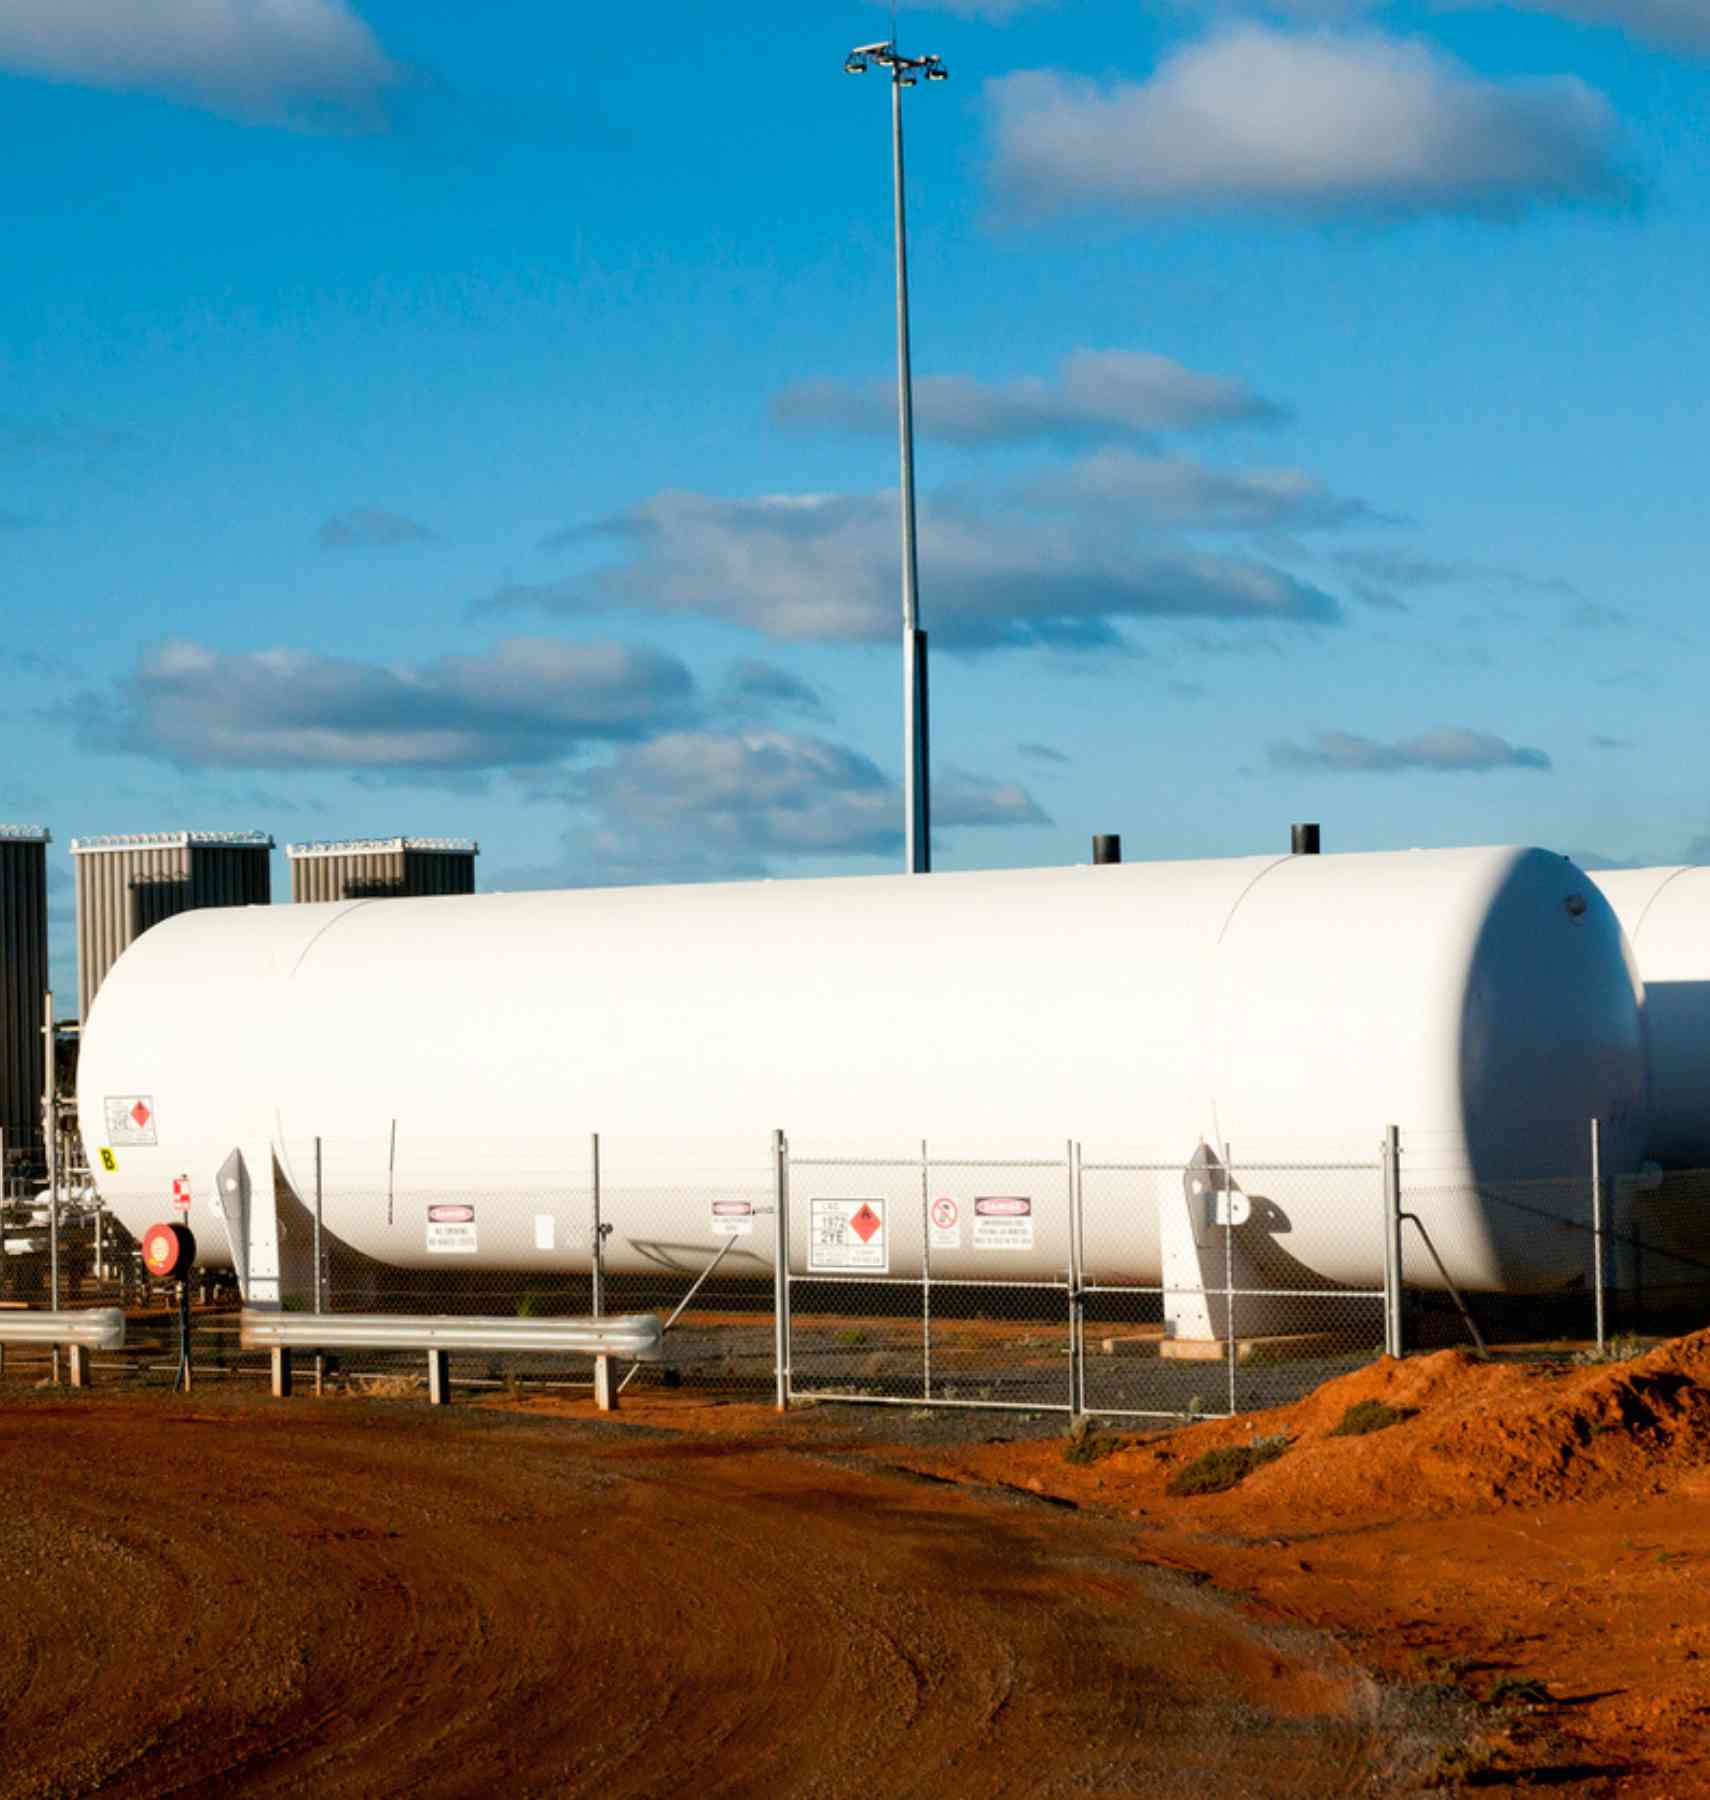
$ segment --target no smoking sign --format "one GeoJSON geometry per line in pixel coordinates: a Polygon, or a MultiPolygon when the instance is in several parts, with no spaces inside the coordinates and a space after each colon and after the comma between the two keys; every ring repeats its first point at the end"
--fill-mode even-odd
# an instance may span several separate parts
{"type": "Polygon", "coordinates": [[[961,1247],[961,1213],[957,1201],[947,1196],[940,1196],[933,1201],[929,1210],[930,1228],[930,1247],[936,1249],[953,1249],[961,1247]]]}

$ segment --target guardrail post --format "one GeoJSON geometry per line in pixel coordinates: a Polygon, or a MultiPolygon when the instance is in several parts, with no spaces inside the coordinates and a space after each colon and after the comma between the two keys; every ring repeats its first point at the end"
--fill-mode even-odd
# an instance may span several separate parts
{"type": "Polygon", "coordinates": [[[271,1390],[274,1398],[285,1399],[290,1397],[292,1390],[292,1352],[288,1346],[274,1346],[271,1351],[271,1390]]]}
{"type": "Polygon", "coordinates": [[[788,1150],[786,1134],[780,1129],[773,1132],[774,1198],[774,1344],[776,1391],[776,1409],[781,1413],[788,1410],[790,1382],[790,1310],[791,1300],[789,1274],[790,1233],[788,1211],[788,1150]]]}
{"type": "Polygon", "coordinates": [[[613,1379],[611,1356],[603,1353],[594,1357],[594,1400],[597,1409],[607,1413],[619,1409],[619,1390],[613,1379]]]}
{"type": "Polygon", "coordinates": [[[89,1352],[88,1347],[80,1344],[67,1345],[70,1386],[77,1390],[91,1386],[89,1352]]]}
{"type": "Polygon", "coordinates": [[[450,1403],[449,1353],[441,1349],[430,1349],[427,1353],[429,1385],[429,1402],[434,1405],[446,1405],[450,1403]]]}
{"type": "Polygon", "coordinates": [[[1386,1128],[1382,1146],[1383,1189],[1385,1348],[1387,1355],[1398,1359],[1404,1354],[1402,1214],[1399,1127],[1391,1125],[1386,1128]]]}

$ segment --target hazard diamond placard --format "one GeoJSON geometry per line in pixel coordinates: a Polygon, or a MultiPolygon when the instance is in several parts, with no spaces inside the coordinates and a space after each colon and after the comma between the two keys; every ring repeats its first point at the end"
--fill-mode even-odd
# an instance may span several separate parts
{"type": "Polygon", "coordinates": [[[809,1272],[838,1272],[889,1273],[889,1256],[884,1199],[814,1199],[810,1200],[809,1272]]]}
{"type": "Polygon", "coordinates": [[[155,1146],[158,1142],[152,1096],[125,1095],[103,1097],[107,1141],[109,1145],[128,1146],[155,1146]]]}

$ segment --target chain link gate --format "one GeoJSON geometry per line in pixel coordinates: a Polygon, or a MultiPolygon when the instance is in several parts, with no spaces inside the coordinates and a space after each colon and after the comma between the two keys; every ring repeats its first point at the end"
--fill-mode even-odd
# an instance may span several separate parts
{"type": "Polygon", "coordinates": [[[1072,1202],[1075,1162],[1071,1145],[1059,1157],[934,1155],[924,1140],[914,1156],[788,1155],[790,1244],[784,1287],[789,1316],[789,1398],[1071,1413],[1078,1408],[1072,1202]],[[1044,1261],[1054,1272],[1046,1277],[1016,1272],[1044,1261]]]}
{"type": "Polygon", "coordinates": [[[924,1140],[913,1155],[784,1154],[791,1224],[783,1292],[789,1349],[786,1397],[1160,1419],[1225,1416],[1283,1402],[1382,1353],[1386,1339],[1385,1288],[1337,1284],[1311,1274],[1274,1247],[1311,1208],[1342,1210],[1352,1192],[1358,1221],[1346,1233],[1349,1266],[1384,1266],[1388,1210],[1382,1162],[1300,1163],[1237,1171],[1208,1150],[1191,1162],[1086,1161],[1073,1141],[1057,1157],[939,1154],[924,1140]],[[1159,1266],[1160,1280],[1136,1279],[1135,1269],[1159,1266]]]}

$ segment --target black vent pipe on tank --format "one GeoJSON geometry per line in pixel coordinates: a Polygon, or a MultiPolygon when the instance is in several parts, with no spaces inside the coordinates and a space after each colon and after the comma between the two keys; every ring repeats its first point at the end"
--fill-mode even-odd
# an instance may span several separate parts
{"type": "Polygon", "coordinates": [[[1291,853],[1297,855],[1319,855],[1321,850],[1320,829],[1319,823],[1296,823],[1291,826],[1291,853]]]}
{"type": "Polygon", "coordinates": [[[1092,857],[1095,865],[1111,865],[1120,864],[1122,860],[1120,836],[1115,834],[1098,834],[1092,838],[1092,857]]]}

